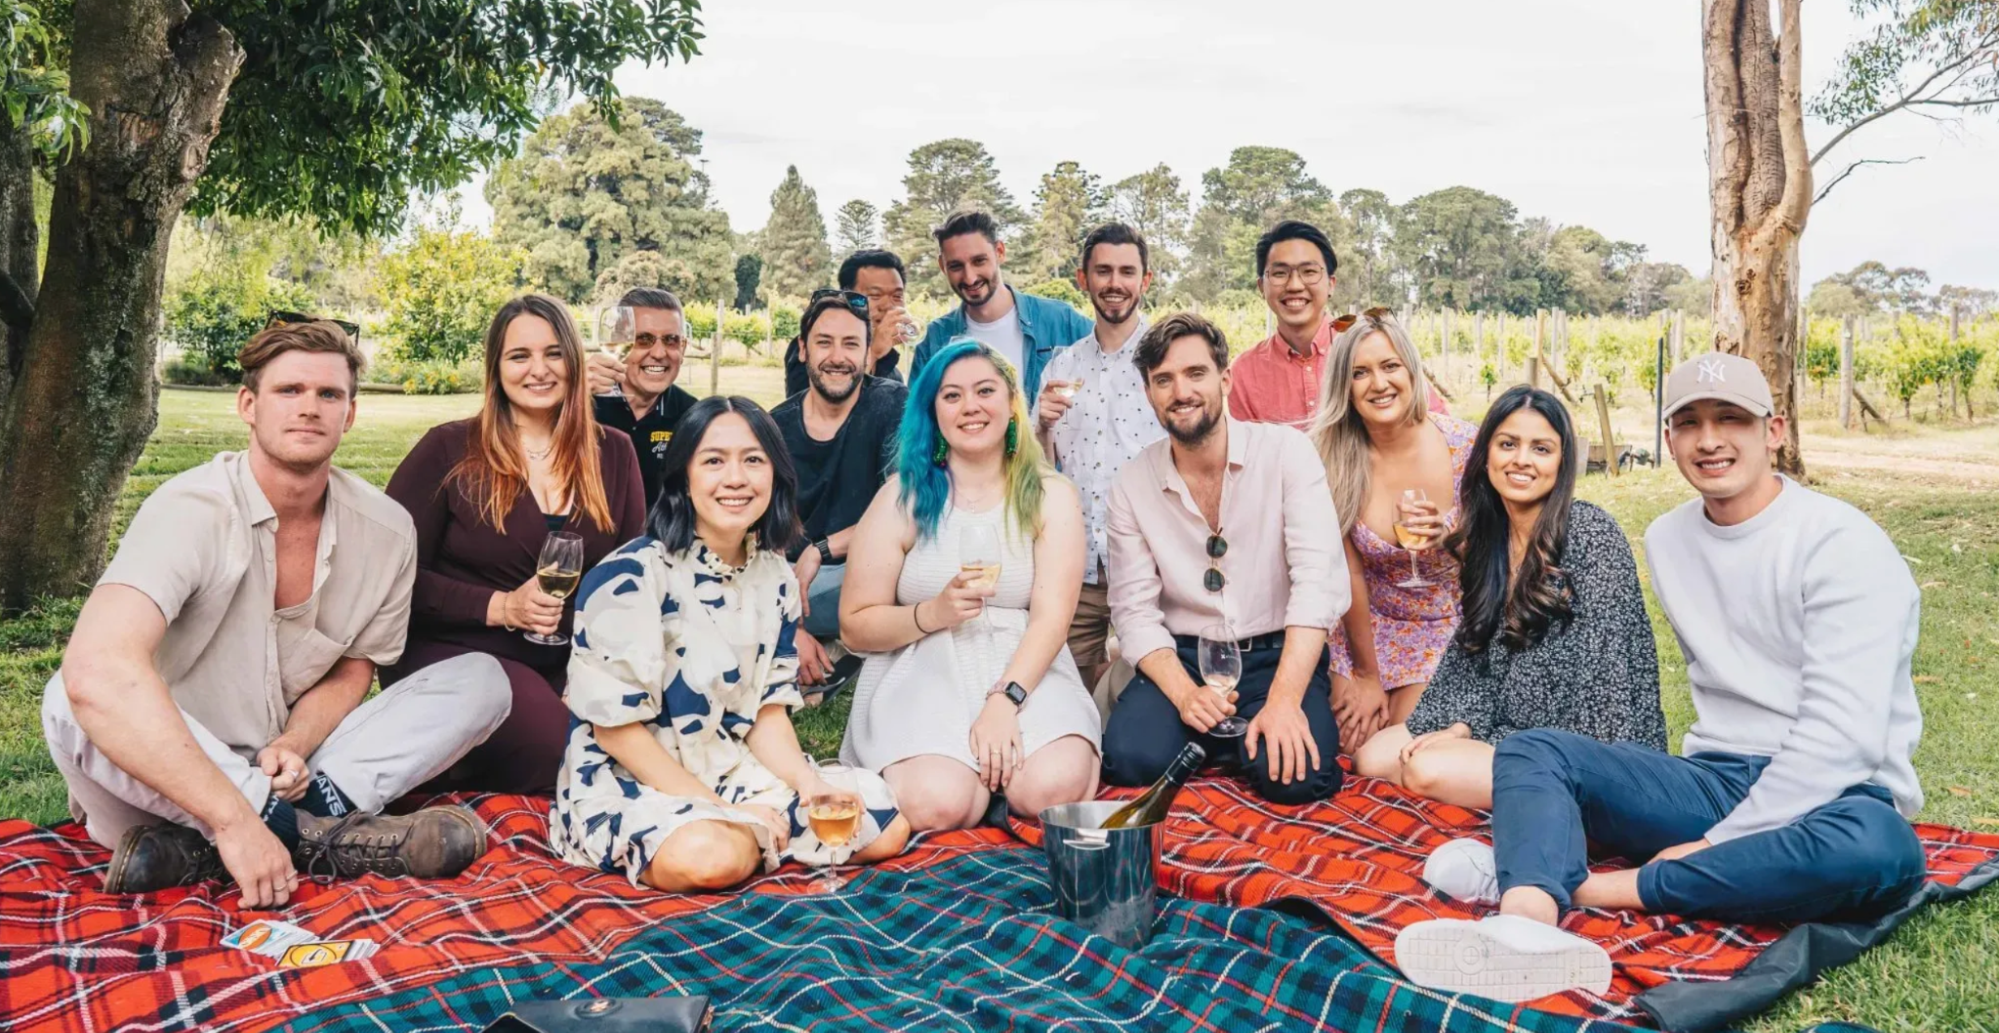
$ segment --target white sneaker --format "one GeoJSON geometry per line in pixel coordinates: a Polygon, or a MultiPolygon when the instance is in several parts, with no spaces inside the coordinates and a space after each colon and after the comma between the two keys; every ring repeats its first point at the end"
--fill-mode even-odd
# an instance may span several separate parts
{"type": "Polygon", "coordinates": [[[1608,953],[1596,943],[1530,919],[1512,915],[1496,915],[1478,921],[1434,920],[1409,925],[1396,937],[1396,961],[1407,978],[1418,985],[1451,992],[1470,993],[1504,1002],[1522,1002],[1577,989],[1600,995],[1608,990],[1613,969],[1608,953]]]}
{"type": "Polygon", "coordinates": [[[1488,905],[1498,905],[1500,897],[1495,854],[1492,847],[1478,840],[1466,838],[1454,840],[1433,851],[1426,861],[1422,878],[1433,888],[1459,901],[1488,905]]]}

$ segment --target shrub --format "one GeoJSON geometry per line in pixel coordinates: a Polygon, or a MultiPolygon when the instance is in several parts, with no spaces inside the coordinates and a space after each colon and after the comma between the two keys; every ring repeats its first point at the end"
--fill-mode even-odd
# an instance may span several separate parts
{"type": "Polygon", "coordinates": [[[248,276],[204,271],[188,278],[166,300],[166,334],[186,354],[169,368],[178,383],[235,383],[242,373],[235,360],[238,352],[266,324],[271,310],[312,310],[315,301],[304,286],[264,275],[248,276]]]}
{"type": "Polygon", "coordinates": [[[457,363],[479,349],[485,332],[496,310],[519,291],[524,254],[520,249],[503,247],[481,233],[423,226],[406,247],[383,258],[377,281],[388,315],[384,330],[400,339],[397,356],[414,361],[457,363]]]}
{"type": "Polygon", "coordinates": [[[1088,312],[1090,308],[1089,300],[1071,280],[1053,278],[1024,288],[1027,293],[1054,300],[1063,301],[1082,311],[1088,312]]]}
{"type": "Polygon", "coordinates": [[[759,347],[768,335],[769,322],[766,317],[756,314],[729,313],[725,325],[725,337],[749,348],[759,347]]]}
{"type": "Polygon", "coordinates": [[[769,312],[772,328],[773,337],[780,341],[788,341],[796,337],[800,331],[802,311],[786,305],[773,305],[769,312]]]}
{"type": "Polygon", "coordinates": [[[483,364],[480,358],[471,357],[455,362],[434,359],[416,360],[391,356],[378,359],[365,373],[370,383],[399,385],[406,395],[446,395],[478,392],[483,386],[483,364]]]}

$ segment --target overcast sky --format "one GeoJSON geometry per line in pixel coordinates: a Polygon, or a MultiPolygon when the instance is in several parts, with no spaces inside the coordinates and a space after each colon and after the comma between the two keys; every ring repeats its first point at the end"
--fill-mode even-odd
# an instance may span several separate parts
{"type": "MultiPolygon", "coordinates": [[[[1242,144],[1295,149],[1330,189],[1377,188],[1397,202],[1442,187],[1465,184],[1511,199],[1523,215],[1588,226],[1704,275],[1709,265],[1698,3],[1663,0],[1427,0],[1421,3],[1251,3],[1198,0],[1004,0],[973,6],[922,0],[718,0],[704,7],[704,52],[687,66],[623,69],[617,81],[626,93],[659,98],[704,132],[707,170],[734,229],[760,228],[786,164],[797,164],[829,220],[842,202],[859,197],[883,208],[901,196],[908,152],[927,141],[962,135],[986,144],[1017,202],[1029,209],[1040,174],[1073,159],[1108,183],[1167,161],[1198,200],[1199,176],[1242,144]]],[[[1926,156],[1914,165],[1861,169],[1813,211],[1803,249],[1806,283],[1869,259],[1929,269],[1935,281],[1999,288],[1999,120],[1974,120],[1955,130],[1904,113],[1854,134],[1819,169],[1821,184],[1855,158],[1926,156]]],[[[1827,79],[1843,46],[1860,32],[1844,0],[1805,3],[1806,96],[1827,79]]],[[[484,202],[468,197],[468,217],[485,219],[484,202]]],[[[1808,126],[1814,144],[1831,136],[1828,126],[1808,126]]]]}

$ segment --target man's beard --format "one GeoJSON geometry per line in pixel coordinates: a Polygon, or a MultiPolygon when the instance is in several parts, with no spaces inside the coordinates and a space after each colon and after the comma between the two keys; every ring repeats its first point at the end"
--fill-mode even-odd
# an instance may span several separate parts
{"type": "Polygon", "coordinates": [[[1139,306],[1137,297],[1129,298],[1126,307],[1120,312],[1113,309],[1107,309],[1104,304],[1094,294],[1091,298],[1092,305],[1100,321],[1112,325],[1121,325],[1128,321],[1136,315],[1139,306]]]}
{"type": "Polygon", "coordinates": [[[1201,444],[1213,432],[1220,422],[1220,411],[1218,406],[1211,405],[1204,399],[1201,412],[1201,417],[1191,428],[1184,430],[1170,418],[1166,422],[1165,427],[1170,435],[1181,444],[1190,447],[1201,444]]]}
{"type": "Polygon", "coordinates": [[[828,403],[836,405],[843,403],[859,389],[861,382],[861,377],[857,369],[849,376],[844,390],[836,390],[832,383],[834,374],[824,373],[819,366],[809,366],[807,370],[810,384],[815,393],[828,403]]]}
{"type": "Polygon", "coordinates": [[[972,284],[953,284],[954,291],[966,305],[980,305],[990,300],[996,293],[998,286],[992,279],[987,278],[980,281],[984,286],[984,295],[976,300],[971,297],[972,284]]]}

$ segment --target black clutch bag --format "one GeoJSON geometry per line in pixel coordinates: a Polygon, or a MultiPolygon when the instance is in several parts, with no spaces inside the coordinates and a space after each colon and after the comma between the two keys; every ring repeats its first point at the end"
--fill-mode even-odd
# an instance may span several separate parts
{"type": "Polygon", "coordinates": [[[656,1033],[708,1033],[711,1021],[710,1001],[705,995],[651,998],[603,998],[521,1002],[486,1028],[484,1033],[656,1033]]]}

